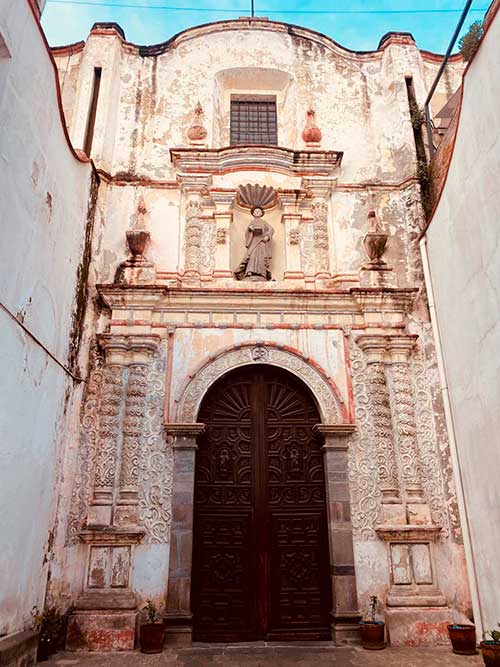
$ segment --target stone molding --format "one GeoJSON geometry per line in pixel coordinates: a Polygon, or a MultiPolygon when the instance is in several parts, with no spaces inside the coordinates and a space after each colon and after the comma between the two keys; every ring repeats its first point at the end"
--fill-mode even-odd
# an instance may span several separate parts
{"type": "Polygon", "coordinates": [[[138,527],[122,528],[110,527],[96,528],[88,528],[82,529],[79,533],[80,540],[86,544],[100,545],[125,546],[140,543],[145,534],[145,530],[138,527]]]}
{"type": "Polygon", "coordinates": [[[406,525],[396,525],[392,526],[388,525],[380,526],[376,527],[377,534],[382,540],[387,542],[408,543],[436,542],[442,527],[435,525],[414,525],[408,524],[406,525]]]}
{"type": "Polygon", "coordinates": [[[235,171],[242,171],[250,169],[258,169],[283,173],[287,175],[295,175],[328,176],[334,170],[340,167],[344,152],[323,150],[305,151],[300,151],[274,146],[253,146],[247,147],[237,146],[217,149],[179,148],[170,149],[171,160],[175,169],[182,174],[198,173],[209,174],[224,174],[235,171]]]}
{"type": "Polygon", "coordinates": [[[157,353],[161,339],[161,336],[157,334],[130,334],[126,335],[108,334],[98,334],[97,339],[100,346],[104,352],[106,365],[121,365],[144,364],[149,363],[152,357],[157,353]]]}
{"type": "Polygon", "coordinates": [[[305,383],[316,399],[322,418],[326,423],[336,419],[339,424],[348,421],[348,411],[334,382],[320,367],[298,354],[273,343],[261,343],[257,341],[226,350],[212,358],[193,373],[175,401],[174,414],[179,422],[195,423],[201,401],[211,385],[225,373],[236,368],[260,362],[280,367],[291,372],[305,383]]]}

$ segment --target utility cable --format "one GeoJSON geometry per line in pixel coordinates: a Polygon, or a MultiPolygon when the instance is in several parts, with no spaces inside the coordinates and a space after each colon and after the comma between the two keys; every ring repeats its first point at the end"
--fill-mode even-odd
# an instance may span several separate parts
{"type": "MultiPolygon", "coordinates": [[[[264,15],[272,14],[289,15],[376,15],[433,14],[444,14],[461,13],[463,9],[421,9],[399,10],[276,10],[259,7],[259,14],[264,15]]],[[[47,0],[47,4],[64,4],[118,8],[146,9],[176,11],[221,13],[236,14],[240,15],[248,10],[248,8],[231,9],[223,8],[189,7],[180,7],[160,5],[151,5],[131,3],[93,2],[89,0],[47,0]]],[[[486,12],[488,7],[470,10],[470,13],[481,13],[486,12]]]]}

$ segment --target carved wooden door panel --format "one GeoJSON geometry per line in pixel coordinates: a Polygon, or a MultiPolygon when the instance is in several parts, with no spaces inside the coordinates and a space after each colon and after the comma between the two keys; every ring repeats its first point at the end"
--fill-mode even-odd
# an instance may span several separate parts
{"type": "Polygon", "coordinates": [[[241,641],[257,639],[329,639],[331,604],[324,474],[320,442],[314,436],[312,428],[319,420],[317,408],[304,386],[287,372],[261,365],[227,374],[215,384],[202,406],[198,420],[207,424],[206,432],[200,439],[196,465],[192,600],[194,639],[204,641],[241,641]]]}

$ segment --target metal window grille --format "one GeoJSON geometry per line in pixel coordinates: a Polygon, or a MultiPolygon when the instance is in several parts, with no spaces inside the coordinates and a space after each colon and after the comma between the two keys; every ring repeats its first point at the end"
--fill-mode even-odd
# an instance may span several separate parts
{"type": "Polygon", "coordinates": [[[231,102],[230,133],[231,145],[256,144],[277,145],[277,124],[276,101],[274,97],[262,97],[232,97],[231,102]]]}

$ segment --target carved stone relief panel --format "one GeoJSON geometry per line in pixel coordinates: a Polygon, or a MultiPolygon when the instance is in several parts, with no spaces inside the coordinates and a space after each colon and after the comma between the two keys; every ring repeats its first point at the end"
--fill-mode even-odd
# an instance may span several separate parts
{"type": "Polygon", "coordinates": [[[78,470],[73,491],[67,539],[69,543],[78,543],[80,531],[86,524],[95,480],[101,480],[103,470],[110,470],[107,479],[114,475],[114,496],[118,491],[137,492],[139,524],[145,528],[145,542],[169,542],[170,508],[172,488],[172,449],[165,444],[163,433],[163,404],[165,392],[164,380],[166,363],[164,350],[162,346],[159,355],[147,364],[134,366],[130,369],[122,368],[124,383],[131,382],[127,405],[124,391],[117,409],[123,420],[117,423],[118,432],[124,432],[124,444],[127,448],[126,457],[122,459],[121,474],[118,468],[117,459],[113,449],[107,461],[104,456],[98,457],[98,446],[103,409],[106,423],[109,417],[106,406],[109,389],[105,390],[106,367],[100,354],[94,349],[92,356],[94,368],[91,372],[86,395],[82,408],[80,445],[78,470]],[[134,428],[141,423],[140,433],[134,428]]]}
{"type": "Polygon", "coordinates": [[[369,380],[366,359],[365,355],[350,336],[349,341],[349,349],[351,360],[356,422],[357,427],[356,431],[350,438],[348,467],[351,497],[353,535],[360,540],[376,539],[375,527],[379,521],[381,509],[381,494],[378,481],[377,458],[374,442],[374,429],[370,417],[370,398],[368,388],[369,380]]]}
{"type": "Polygon", "coordinates": [[[147,384],[148,390],[143,430],[144,451],[139,463],[139,522],[147,531],[143,542],[150,543],[167,543],[169,540],[173,475],[173,459],[171,443],[165,441],[163,426],[163,410],[165,391],[165,384],[166,362],[165,352],[162,348],[161,354],[148,367],[147,384]]]}
{"type": "Polygon", "coordinates": [[[444,472],[446,465],[450,466],[446,435],[438,439],[435,426],[435,414],[431,392],[431,382],[427,368],[428,363],[423,345],[419,343],[414,353],[412,365],[416,412],[416,424],[421,461],[423,486],[429,505],[433,524],[441,526],[440,538],[448,537],[452,528],[456,538],[460,539],[460,530],[456,495],[453,485],[446,486],[444,478],[444,472]],[[439,449],[441,440],[445,450],[442,457],[439,449]]]}
{"type": "Polygon", "coordinates": [[[312,208],[314,223],[313,234],[316,265],[316,272],[329,272],[329,250],[328,227],[328,204],[326,199],[317,197],[314,201],[312,208]]]}
{"type": "Polygon", "coordinates": [[[202,212],[201,204],[197,200],[191,199],[187,202],[186,209],[185,238],[185,271],[200,271],[200,266],[202,239],[202,223],[200,219],[202,212]]]}
{"type": "Polygon", "coordinates": [[[131,546],[90,546],[89,562],[87,580],[87,587],[92,589],[115,588],[125,588],[129,586],[131,557],[131,546]]]}

